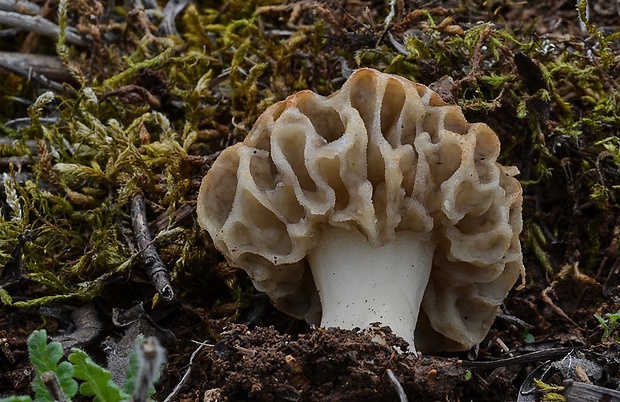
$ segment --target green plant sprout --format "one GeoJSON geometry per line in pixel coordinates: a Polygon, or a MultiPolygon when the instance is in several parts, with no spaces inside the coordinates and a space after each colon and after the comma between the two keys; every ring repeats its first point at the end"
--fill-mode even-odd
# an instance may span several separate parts
{"type": "MultiPolygon", "coordinates": [[[[155,392],[153,384],[159,378],[159,371],[163,362],[163,351],[154,338],[149,338],[145,340],[141,337],[137,337],[126,373],[126,379],[122,387],[113,382],[111,372],[94,362],[86,352],[77,348],[73,348],[67,359],[62,361],[63,353],[62,345],[58,342],[47,343],[46,330],[37,330],[30,335],[27,341],[30,359],[35,369],[33,388],[36,402],[70,401],[72,397],[78,395],[92,397],[95,402],[117,402],[130,400],[134,402],[140,402],[147,401],[155,392]]],[[[10,396],[0,399],[0,402],[27,402],[32,401],[31,396],[10,396]]]]}
{"type": "Polygon", "coordinates": [[[526,328],[525,328],[522,333],[524,342],[530,344],[528,343],[533,343],[536,341],[534,335],[533,336],[530,332],[530,329],[526,328]]]}
{"type": "Polygon", "coordinates": [[[597,320],[603,329],[603,334],[601,338],[601,342],[606,342],[610,341],[615,342],[620,342],[620,334],[617,333],[618,325],[618,321],[620,318],[620,312],[615,313],[606,313],[605,318],[595,313],[594,316],[597,320]]]}

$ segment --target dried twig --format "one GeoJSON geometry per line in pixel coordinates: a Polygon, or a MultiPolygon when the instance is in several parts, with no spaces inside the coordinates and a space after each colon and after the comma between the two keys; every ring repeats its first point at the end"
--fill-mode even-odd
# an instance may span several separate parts
{"type": "Polygon", "coordinates": [[[139,103],[147,103],[151,108],[156,109],[161,108],[161,103],[159,99],[146,89],[137,85],[125,85],[113,91],[107,92],[105,94],[101,95],[99,100],[102,101],[110,97],[115,96],[121,98],[123,101],[134,104],[139,103]]]}
{"type": "Polygon", "coordinates": [[[48,371],[42,374],[41,374],[40,378],[43,383],[50,393],[54,402],[65,402],[66,398],[63,392],[58,379],[56,375],[53,371],[48,371]]]}
{"type": "Polygon", "coordinates": [[[591,384],[589,384],[572,380],[566,380],[563,384],[565,388],[564,393],[567,402],[588,401],[615,401],[620,400],[620,391],[615,390],[591,384]]]}
{"type": "MultiPolygon", "coordinates": [[[[39,33],[31,31],[23,40],[19,49],[19,53],[35,53],[40,45],[41,36],[39,33]]],[[[43,4],[38,13],[31,15],[37,16],[46,20],[53,20],[56,14],[60,11],[59,6],[58,0],[46,0],[43,4]]],[[[18,13],[24,13],[20,10],[17,10],[18,13]]]]}
{"type": "Polygon", "coordinates": [[[19,171],[24,166],[32,164],[36,162],[36,158],[33,158],[29,156],[12,156],[10,157],[0,157],[0,167],[8,167],[12,165],[16,167],[19,171]]]}
{"type": "Polygon", "coordinates": [[[499,313],[495,315],[497,319],[504,322],[508,324],[514,325],[521,329],[532,330],[536,327],[535,326],[528,323],[520,319],[520,318],[505,314],[499,313]]]}
{"type": "Polygon", "coordinates": [[[11,70],[16,69],[28,72],[33,71],[46,77],[52,80],[63,82],[74,81],[69,71],[58,57],[38,54],[31,54],[12,52],[0,52],[0,60],[2,60],[3,65],[12,66],[11,70]]]}
{"type": "MultiPolygon", "coordinates": [[[[29,117],[23,117],[21,118],[16,118],[8,121],[3,125],[7,128],[14,130],[19,130],[28,127],[32,125],[32,119],[29,117]]],[[[55,124],[60,120],[56,117],[39,117],[39,122],[44,125],[51,124],[55,124]]],[[[33,154],[37,153],[36,140],[25,140],[26,145],[29,147],[33,154]]],[[[2,137],[0,140],[0,144],[10,146],[16,141],[13,139],[2,137]]]]}
{"type": "MultiPolygon", "coordinates": [[[[59,26],[50,21],[38,16],[32,16],[14,12],[0,11],[0,24],[33,32],[46,36],[57,38],[59,36],[60,30],[59,26]]],[[[75,45],[84,46],[85,42],[81,36],[74,32],[68,30],[65,34],[67,42],[75,45]]]]}
{"type": "Polygon", "coordinates": [[[25,13],[35,15],[40,14],[41,10],[40,6],[34,3],[28,1],[22,0],[0,0],[0,10],[4,11],[25,13]]]}
{"type": "Polygon", "coordinates": [[[134,195],[131,201],[131,213],[132,225],[137,244],[146,270],[150,277],[153,284],[164,300],[169,301],[175,298],[174,292],[170,284],[167,270],[157,251],[148,228],[144,199],[142,195],[134,195]]]}
{"type": "Polygon", "coordinates": [[[562,347],[534,352],[523,355],[492,361],[459,361],[459,364],[466,369],[475,370],[487,370],[519,364],[562,357],[574,351],[581,349],[578,347],[562,347]]]}
{"type": "MultiPolygon", "coordinates": [[[[58,93],[63,93],[63,86],[57,82],[53,81],[49,79],[43,75],[37,73],[31,68],[24,68],[16,64],[10,60],[6,60],[0,56],[0,67],[19,75],[28,78],[28,80],[35,82],[44,87],[52,90],[58,93]]],[[[0,24],[2,23],[1,18],[0,19],[0,24]]],[[[2,12],[0,10],[0,17],[2,12]]]]}
{"type": "Polygon", "coordinates": [[[190,357],[189,364],[187,369],[185,373],[179,382],[171,392],[166,398],[163,402],[170,402],[174,398],[181,388],[185,383],[189,377],[191,373],[193,361],[195,357],[202,348],[206,346],[213,347],[213,345],[206,344],[202,342],[199,347],[195,350],[190,357]]]}

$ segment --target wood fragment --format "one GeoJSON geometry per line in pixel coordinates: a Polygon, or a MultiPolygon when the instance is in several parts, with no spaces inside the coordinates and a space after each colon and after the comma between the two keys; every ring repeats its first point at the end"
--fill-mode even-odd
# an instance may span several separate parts
{"type": "Polygon", "coordinates": [[[131,215],[132,225],[139,251],[145,266],[145,269],[158,292],[164,300],[170,301],[176,297],[170,283],[167,270],[156,249],[151,236],[146,218],[146,210],[143,195],[134,195],[131,200],[131,215]]]}
{"type": "Polygon", "coordinates": [[[0,10],[4,11],[24,13],[26,14],[35,15],[40,14],[41,10],[40,6],[34,3],[28,1],[22,0],[0,0],[0,10]]]}
{"type": "MultiPolygon", "coordinates": [[[[36,53],[36,52],[40,45],[41,35],[36,32],[29,32],[27,36],[23,40],[19,50],[20,53],[28,54],[29,53],[36,53]]],[[[58,7],[59,5],[58,0],[46,0],[38,13],[34,15],[42,18],[46,20],[53,20],[58,12],[58,7]]]]}
{"type": "Polygon", "coordinates": [[[257,354],[257,351],[254,349],[246,348],[238,345],[234,347],[236,348],[236,350],[245,355],[247,355],[253,357],[257,354]]]}
{"type": "MultiPolygon", "coordinates": [[[[5,128],[13,130],[18,130],[23,129],[29,127],[32,123],[32,119],[29,117],[25,117],[21,118],[16,118],[8,121],[4,124],[5,128]]],[[[46,125],[51,124],[55,124],[60,120],[56,117],[42,117],[38,119],[41,124],[46,125]]],[[[24,142],[35,156],[37,152],[36,140],[25,140],[24,142]]],[[[11,146],[15,143],[15,139],[4,137],[0,137],[0,145],[11,146]]]]}
{"type": "Polygon", "coordinates": [[[500,313],[499,312],[496,316],[496,320],[497,319],[511,325],[513,325],[521,329],[523,329],[532,330],[536,328],[534,325],[532,325],[517,317],[506,314],[500,313]]]}
{"type": "MultiPolygon", "coordinates": [[[[59,37],[60,27],[50,21],[38,16],[33,16],[22,14],[15,12],[0,11],[0,25],[3,25],[28,31],[55,38],[59,37]]],[[[68,43],[80,46],[85,46],[86,42],[80,35],[71,30],[67,30],[65,34],[68,43]]]]}
{"type": "Polygon", "coordinates": [[[45,76],[36,72],[31,68],[23,68],[19,65],[15,65],[13,61],[4,59],[0,56],[0,68],[3,68],[13,73],[17,74],[26,78],[30,81],[35,82],[45,88],[51,89],[53,91],[59,93],[63,93],[63,86],[59,83],[55,81],[49,79],[45,76]]]}
{"type": "Polygon", "coordinates": [[[564,396],[567,402],[579,402],[590,401],[595,402],[599,401],[603,402],[608,401],[620,401],[620,391],[614,390],[591,384],[584,383],[571,380],[566,380],[564,383],[564,396]]]}
{"type": "Polygon", "coordinates": [[[58,402],[65,402],[66,398],[63,392],[58,379],[56,375],[53,371],[48,371],[42,374],[41,374],[40,378],[43,383],[50,393],[53,401],[58,402]]]}
{"type": "Polygon", "coordinates": [[[177,227],[184,220],[192,216],[192,214],[195,214],[196,207],[188,203],[179,206],[172,214],[172,218],[171,218],[169,209],[165,211],[155,218],[155,220],[149,224],[151,232],[158,232],[158,237],[161,236],[161,231],[167,230],[171,227],[177,227]]]}
{"type": "Polygon", "coordinates": [[[576,350],[581,349],[578,347],[561,347],[558,348],[529,353],[524,355],[491,361],[459,361],[460,365],[466,369],[475,370],[489,370],[501,367],[550,359],[562,357],[576,350]]]}
{"type": "Polygon", "coordinates": [[[11,66],[7,69],[13,72],[16,70],[27,71],[33,71],[39,74],[43,75],[51,80],[61,82],[74,82],[70,72],[58,57],[38,54],[31,54],[12,52],[0,52],[0,59],[3,65],[11,66]]]}
{"type": "Polygon", "coordinates": [[[137,85],[125,85],[115,90],[107,92],[100,96],[99,100],[102,102],[112,96],[120,98],[124,102],[135,104],[140,103],[145,103],[154,109],[159,109],[161,106],[161,102],[159,99],[146,89],[137,85]]]}

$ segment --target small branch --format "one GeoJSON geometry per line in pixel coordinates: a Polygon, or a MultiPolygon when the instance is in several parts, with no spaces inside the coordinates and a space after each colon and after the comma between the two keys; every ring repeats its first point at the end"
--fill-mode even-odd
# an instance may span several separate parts
{"type": "Polygon", "coordinates": [[[11,66],[10,70],[17,69],[24,71],[33,71],[46,77],[52,80],[63,82],[70,82],[75,81],[72,77],[70,72],[58,57],[38,54],[31,54],[12,52],[0,52],[0,59],[3,65],[11,66]]]}
{"type": "Polygon", "coordinates": [[[25,13],[29,14],[34,15],[40,14],[41,10],[40,6],[34,3],[28,1],[20,0],[0,0],[0,10],[4,11],[25,13]]]}
{"type": "MultiPolygon", "coordinates": [[[[42,75],[36,72],[31,68],[23,68],[17,65],[12,61],[3,59],[0,55],[0,68],[3,68],[9,71],[27,78],[30,81],[35,82],[43,87],[48,88],[58,93],[63,93],[63,86],[57,82],[53,81],[42,75]]],[[[0,18],[2,12],[0,10],[0,18]]],[[[0,19],[0,23],[2,23],[1,18],[0,19]]]]}
{"type": "Polygon", "coordinates": [[[469,369],[474,371],[489,370],[507,366],[545,360],[554,359],[565,356],[575,350],[579,350],[579,347],[561,347],[557,348],[529,353],[524,355],[491,361],[469,361],[459,360],[459,365],[465,369],[469,369]]]}
{"type": "MultiPolygon", "coordinates": [[[[6,122],[4,126],[12,130],[18,130],[29,127],[32,123],[32,119],[29,117],[25,117],[21,118],[17,118],[6,122]]],[[[43,125],[54,124],[58,123],[59,119],[56,117],[41,117],[37,120],[43,125]]],[[[25,142],[28,147],[35,154],[37,153],[36,142],[35,140],[26,140],[25,142]]],[[[14,144],[15,140],[10,138],[2,137],[0,140],[0,144],[9,146],[14,144]]]]}
{"type": "MultiPolygon", "coordinates": [[[[32,16],[14,12],[0,11],[0,24],[28,31],[55,38],[59,37],[60,30],[59,26],[50,21],[38,16],[32,16]]],[[[81,36],[74,32],[68,31],[66,33],[66,41],[72,44],[80,46],[85,46],[85,42],[81,36]]]]}
{"type": "Polygon", "coordinates": [[[146,271],[150,277],[153,284],[164,300],[169,301],[174,299],[175,295],[170,283],[166,267],[158,253],[152,239],[146,218],[146,210],[143,195],[134,195],[131,200],[131,214],[132,226],[140,254],[144,263],[146,271]]]}
{"type": "Polygon", "coordinates": [[[56,375],[53,371],[48,371],[42,374],[41,374],[40,378],[43,383],[50,393],[51,396],[54,402],[66,402],[66,398],[63,392],[58,379],[56,375]]]}
{"type": "Polygon", "coordinates": [[[619,391],[591,384],[589,384],[572,380],[565,380],[563,384],[564,386],[564,396],[567,402],[590,401],[615,401],[620,400],[620,393],[619,391]]]}
{"type": "Polygon", "coordinates": [[[99,99],[102,102],[109,97],[114,96],[121,98],[123,100],[134,104],[139,103],[147,103],[152,109],[158,109],[161,107],[161,103],[159,99],[146,89],[137,85],[125,85],[113,91],[108,92],[100,96],[99,99]]]}
{"type": "Polygon", "coordinates": [[[194,207],[188,203],[183,204],[172,213],[172,222],[171,219],[170,212],[167,210],[156,217],[154,221],[149,224],[149,227],[152,232],[158,232],[157,239],[162,238],[162,231],[171,232],[167,228],[171,227],[178,228],[178,223],[185,219],[191,216],[195,211],[195,207],[194,207]]]}
{"type": "Polygon", "coordinates": [[[497,319],[504,322],[508,324],[514,325],[519,328],[522,329],[532,330],[535,329],[535,326],[528,323],[516,317],[510,315],[499,313],[495,315],[497,319]]]}
{"type": "Polygon", "coordinates": [[[168,402],[172,401],[181,388],[186,382],[190,375],[191,374],[193,361],[195,357],[202,348],[206,346],[213,347],[213,345],[209,345],[202,342],[199,347],[195,350],[190,357],[189,364],[187,369],[185,373],[179,382],[172,391],[166,398],[163,402],[168,402]]]}
{"type": "Polygon", "coordinates": [[[0,157],[0,167],[8,167],[12,165],[16,166],[19,171],[22,167],[35,163],[36,159],[29,156],[12,156],[10,157],[0,157]]]}

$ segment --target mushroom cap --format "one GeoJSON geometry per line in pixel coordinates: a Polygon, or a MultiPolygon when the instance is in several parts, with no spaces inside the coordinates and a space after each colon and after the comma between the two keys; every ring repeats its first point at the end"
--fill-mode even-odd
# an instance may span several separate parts
{"type": "Polygon", "coordinates": [[[215,246],[232,262],[247,271],[257,289],[268,294],[278,309],[314,324],[320,323],[321,304],[305,257],[316,247],[327,227],[359,230],[374,248],[392,242],[397,231],[425,233],[436,242],[430,279],[424,295],[415,335],[416,347],[422,351],[445,350],[465,350],[482,341],[494,319],[498,307],[524,270],[519,237],[522,227],[522,194],[520,184],[513,176],[518,173],[516,168],[503,166],[496,162],[500,149],[499,139],[486,124],[467,122],[458,106],[445,104],[431,89],[398,76],[362,68],[354,72],[339,91],[326,98],[305,89],[271,106],[259,118],[245,140],[224,150],[203,179],[197,202],[198,223],[211,234],[215,246]]]}

